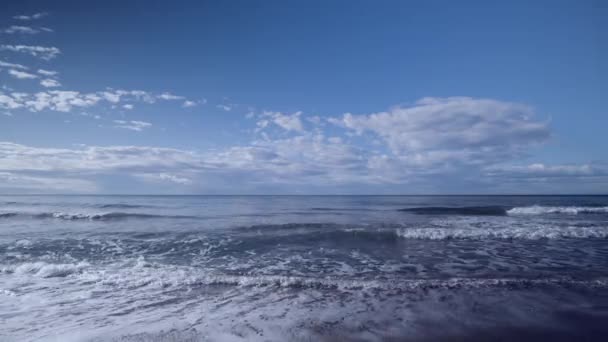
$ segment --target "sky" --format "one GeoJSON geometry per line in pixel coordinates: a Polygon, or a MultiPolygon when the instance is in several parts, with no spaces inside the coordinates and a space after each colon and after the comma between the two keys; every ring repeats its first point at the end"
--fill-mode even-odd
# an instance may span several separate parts
{"type": "Polygon", "coordinates": [[[108,194],[608,194],[608,111],[608,2],[598,1],[167,1],[4,1],[0,12],[0,194],[59,193],[108,194]]]}

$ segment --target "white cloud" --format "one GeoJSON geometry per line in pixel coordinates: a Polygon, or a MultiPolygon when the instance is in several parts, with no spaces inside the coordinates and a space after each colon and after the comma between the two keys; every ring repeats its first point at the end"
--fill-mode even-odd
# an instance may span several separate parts
{"type": "MultiPolygon", "coordinates": [[[[234,146],[215,151],[188,154],[188,163],[196,170],[219,170],[248,173],[250,179],[300,183],[305,181],[343,184],[348,182],[379,183],[403,183],[416,179],[465,170],[471,174],[479,173],[484,168],[517,158],[526,150],[538,143],[545,141],[550,134],[546,123],[533,121],[531,109],[518,105],[490,100],[477,100],[466,98],[449,98],[445,99],[422,99],[414,107],[395,108],[388,112],[368,115],[346,115],[328,120],[345,128],[346,132],[333,132],[332,136],[326,138],[317,125],[312,133],[303,128],[301,112],[286,114],[278,112],[263,112],[256,123],[259,132],[272,124],[297,135],[289,138],[274,139],[264,132],[260,133],[260,139],[244,146],[234,146]],[[380,138],[387,146],[358,141],[361,137],[348,137],[349,130],[364,135],[367,131],[380,138]]],[[[81,106],[92,105],[99,101],[118,101],[132,93],[124,91],[111,91],[117,98],[94,94],[86,101],[85,94],[66,92],[61,101],[40,96],[39,107],[48,108],[49,104],[56,110],[69,110],[69,106],[81,106]]],[[[14,109],[27,102],[28,96],[13,94],[9,97],[0,97],[0,103],[7,109],[14,109]]],[[[139,131],[151,126],[147,122],[118,120],[113,123],[121,128],[139,131]]]]}
{"type": "Polygon", "coordinates": [[[116,93],[128,96],[133,96],[136,100],[151,104],[156,102],[156,101],[159,97],[152,94],[148,92],[139,90],[126,91],[116,90],[116,93]]]}
{"type": "Polygon", "coordinates": [[[27,26],[23,26],[13,25],[3,30],[2,32],[9,34],[17,34],[15,33],[24,34],[36,34],[40,32],[40,31],[31,27],[27,26]]]}
{"type": "Polygon", "coordinates": [[[250,146],[234,146],[221,151],[205,154],[205,160],[215,166],[228,173],[238,173],[245,181],[265,183],[331,185],[359,182],[365,183],[374,182],[375,175],[370,174],[367,164],[368,152],[347,144],[327,139],[321,134],[307,133],[302,135],[284,139],[254,141],[250,146]]]}
{"type": "MultiPolygon", "coordinates": [[[[21,94],[11,93],[12,98],[16,100],[19,105],[18,108],[23,108],[34,112],[38,112],[44,110],[49,110],[61,112],[70,112],[73,107],[77,107],[84,108],[92,106],[98,103],[101,99],[97,94],[81,94],[76,91],[65,91],[51,90],[53,91],[40,92],[33,94],[21,94]]],[[[0,107],[5,105],[0,97],[0,107]]]]}
{"type": "MultiPolygon", "coordinates": [[[[22,108],[34,112],[38,112],[46,110],[62,112],[69,112],[74,108],[86,108],[94,106],[104,102],[108,104],[117,104],[122,101],[136,102],[155,103],[159,96],[154,94],[138,90],[111,90],[89,93],[81,93],[77,91],[57,90],[49,90],[35,93],[6,93],[0,92],[0,108],[9,109],[15,109],[22,108]]],[[[51,79],[46,85],[55,84],[51,79]]]]}
{"type": "Polygon", "coordinates": [[[13,97],[5,95],[4,94],[0,92],[0,107],[1,107],[5,109],[18,109],[22,107],[23,107],[23,105],[13,97]]]}
{"type": "Polygon", "coordinates": [[[13,191],[17,190],[22,191],[32,191],[36,192],[41,190],[48,191],[53,191],[65,193],[88,193],[97,191],[99,189],[94,182],[70,177],[70,178],[51,176],[35,176],[5,172],[0,172],[0,189],[7,191],[13,191]]]}
{"type": "MultiPolygon", "coordinates": [[[[536,184],[547,179],[560,177],[560,182],[569,182],[577,186],[585,183],[590,190],[598,181],[608,185],[608,168],[597,164],[567,165],[532,164],[523,166],[490,166],[479,169],[459,169],[450,177],[441,166],[433,168],[417,168],[414,162],[401,157],[358,148],[341,137],[326,137],[319,133],[305,133],[298,136],[282,139],[262,139],[243,146],[235,146],[203,152],[144,146],[82,146],[71,148],[39,148],[6,142],[0,144],[0,172],[22,175],[34,173],[41,177],[60,177],[68,179],[70,174],[85,177],[101,174],[135,177],[146,181],[196,185],[204,184],[226,184],[228,190],[248,186],[300,186],[304,189],[321,186],[330,187],[353,184],[360,186],[387,186],[394,190],[396,185],[412,184],[419,187],[444,182],[453,183],[455,174],[460,183],[465,181],[474,182],[478,188],[485,181],[493,187],[503,184],[517,184],[524,190],[528,184],[536,184]]],[[[132,121],[119,120],[114,122],[122,126],[135,125],[132,121]]]]}
{"type": "Polygon", "coordinates": [[[10,69],[8,72],[10,75],[18,79],[34,79],[38,77],[39,76],[23,71],[16,70],[14,69],[10,69]]]}
{"type": "MultiPolygon", "coordinates": [[[[17,175],[56,176],[109,174],[132,177],[148,182],[219,186],[225,183],[227,187],[245,189],[244,185],[261,186],[299,186],[303,189],[319,186],[336,186],[356,184],[360,186],[385,186],[398,192],[396,185],[409,184],[423,188],[430,184],[449,183],[458,177],[458,184],[468,181],[478,184],[491,180],[488,184],[523,184],[529,181],[559,177],[568,180],[608,179],[608,168],[595,164],[549,165],[537,163],[516,166],[508,165],[529,152],[531,148],[548,140],[550,131],[548,123],[536,119],[532,108],[518,104],[493,100],[452,97],[448,98],[424,98],[413,105],[396,107],[383,112],[357,115],[351,114],[326,119],[316,116],[308,117],[301,112],[287,113],[267,111],[254,115],[258,132],[250,143],[205,151],[192,151],[144,146],[86,146],[58,149],[33,147],[11,143],[0,143],[0,171],[17,175]]],[[[112,107],[129,109],[132,103],[171,100],[178,95],[130,90],[108,89],[100,92],[48,91],[33,94],[12,92],[0,94],[0,107],[8,110],[21,109],[36,111],[47,110],[69,112],[73,109],[83,109],[103,103],[112,107]]],[[[117,128],[141,131],[151,127],[150,122],[131,120],[115,120],[109,124],[117,128]]]]}
{"type": "Polygon", "coordinates": [[[531,108],[518,104],[486,99],[476,99],[465,97],[451,97],[449,98],[425,98],[408,107],[395,107],[388,111],[366,115],[344,114],[342,118],[330,118],[329,122],[348,129],[359,135],[370,133],[381,138],[388,146],[394,155],[415,164],[422,166],[438,165],[444,163],[457,163],[480,164],[494,162],[503,158],[512,158],[523,153],[532,146],[549,140],[550,132],[547,122],[533,120],[534,113],[531,108]]]}
{"type": "Polygon", "coordinates": [[[227,112],[232,110],[232,107],[233,106],[220,104],[215,107],[224,111],[228,111],[227,112]]]}
{"type": "Polygon", "coordinates": [[[58,81],[54,79],[44,79],[40,81],[40,83],[41,85],[48,88],[55,87],[60,87],[61,85],[62,84],[58,81]]]}
{"type": "Polygon", "coordinates": [[[0,67],[5,67],[9,68],[26,70],[29,68],[25,66],[20,64],[11,63],[3,61],[0,60],[0,67]]]}
{"type": "Polygon", "coordinates": [[[149,182],[166,182],[178,184],[183,185],[187,185],[192,184],[192,180],[186,177],[174,174],[168,173],[143,173],[141,174],[136,174],[135,176],[149,182]]]}
{"type": "Polygon", "coordinates": [[[104,91],[105,92],[100,92],[99,95],[103,97],[106,101],[113,103],[117,103],[119,102],[122,95],[124,95],[122,92],[118,91],[119,92],[114,92],[104,91]]]}
{"type": "Polygon", "coordinates": [[[45,76],[50,77],[56,76],[59,73],[56,71],[47,70],[43,69],[38,69],[38,73],[45,76]]]}
{"type": "MultiPolygon", "coordinates": [[[[273,123],[287,131],[303,132],[304,128],[300,119],[302,112],[296,112],[292,114],[284,114],[280,112],[263,111],[262,117],[267,117],[269,121],[273,123]]],[[[258,125],[259,128],[263,128],[267,127],[268,120],[261,120],[258,125]]]]}
{"type": "Polygon", "coordinates": [[[54,47],[33,46],[23,45],[0,45],[0,50],[7,51],[17,52],[21,53],[25,53],[45,60],[49,60],[54,58],[62,52],[58,48],[54,47]]]}
{"type": "Polygon", "coordinates": [[[263,131],[261,130],[265,129],[270,123],[271,122],[265,119],[261,119],[263,120],[258,120],[256,123],[256,132],[263,131]]]}
{"type": "Polygon", "coordinates": [[[116,176],[130,176],[153,182],[165,182],[198,186],[203,182],[216,186],[220,184],[263,186],[298,184],[307,188],[311,186],[357,183],[376,183],[384,180],[370,173],[364,153],[335,139],[326,139],[321,135],[307,134],[303,136],[271,141],[257,141],[248,146],[235,146],[216,151],[208,151],[204,153],[183,150],[142,146],[111,146],[107,147],[81,146],[70,148],[39,148],[6,142],[0,144],[0,171],[20,175],[32,173],[46,177],[61,175],[64,179],[72,175],[94,179],[100,174],[116,176]]]}
{"type": "Polygon", "coordinates": [[[167,92],[161,93],[163,94],[158,95],[158,98],[164,100],[182,100],[185,98],[182,96],[178,96],[167,92]]]}
{"type": "Polygon", "coordinates": [[[148,122],[131,120],[132,121],[118,120],[117,120],[112,121],[116,124],[115,127],[120,128],[127,129],[135,131],[141,131],[152,126],[152,124],[148,122]]]}
{"type": "Polygon", "coordinates": [[[118,171],[142,172],[153,170],[160,172],[168,172],[172,169],[178,169],[183,170],[191,168],[201,168],[203,164],[200,155],[193,152],[175,149],[140,146],[81,146],[74,148],[40,148],[7,142],[0,142],[0,171],[11,172],[29,172],[33,171],[42,172],[75,172],[104,173],[118,171]]]}
{"type": "Polygon", "coordinates": [[[494,189],[499,193],[589,193],[605,193],[608,188],[608,164],[597,162],[593,163],[571,164],[554,164],[534,163],[526,165],[492,165],[482,169],[478,181],[494,189]]]}
{"type": "Polygon", "coordinates": [[[579,177],[604,176],[608,176],[608,168],[602,165],[584,164],[569,164],[547,165],[540,163],[535,163],[526,165],[489,166],[484,170],[487,176],[497,176],[520,177],[528,178],[563,177],[579,177]]]}
{"type": "Polygon", "coordinates": [[[318,116],[309,116],[311,117],[307,117],[306,120],[316,126],[320,126],[324,124],[322,118],[318,116]]]}
{"type": "Polygon", "coordinates": [[[182,103],[182,107],[187,108],[193,107],[198,105],[198,103],[194,101],[188,100],[187,100],[182,103]]]}
{"type": "Polygon", "coordinates": [[[157,100],[163,100],[167,101],[180,100],[185,99],[185,97],[176,95],[166,92],[160,94],[156,94],[140,90],[120,90],[108,89],[107,91],[99,92],[100,96],[101,96],[107,101],[112,103],[116,103],[120,102],[124,98],[134,101],[139,101],[151,104],[157,102],[157,100]]]}
{"type": "MultiPolygon", "coordinates": [[[[84,146],[69,149],[39,148],[6,142],[0,144],[0,172],[46,172],[103,173],[124,172],[132,174],[159,174],[176,175],[180,178],[192,178],[184,176],[185,172],[195,175],[204,173],[222,176],[226,172],[227,177],[236,174],[249,175],[245,181],[305,182],[314,179],[330,182],[343,182],[367,179],[366,161],[357,149],[344,144],[329,141],[320,135],[308,135],[273,141],[258,141],[249,146],[236,146],[217,151],[210,151],[203,153],[174,149],[142,146],[112,146],[106,147],[84,146]]],[[[117,124],[126,126],[133,122],[118,120],[117,124]]]]}
{"type": "Polygon", "coordinates": [[[48,13],[44,12],[41,12],[30,15],[18,15],[13,17],[13,19],[20,20],[24,20],[26,21],[39,19],[44,17],[48,15],[48,13]]]}
{"type": "Polygon", "coordinates": [[[123,108],[128,110],[132,110],[134,107],[134,105],[132,104],[127,104],[123,105],[123,108]]]}

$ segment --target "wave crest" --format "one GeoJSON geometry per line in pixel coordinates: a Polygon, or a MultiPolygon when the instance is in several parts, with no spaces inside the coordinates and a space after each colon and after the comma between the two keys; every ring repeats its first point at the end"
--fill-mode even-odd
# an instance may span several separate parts
{"type": "Polygon", "coordinates": [[[608,213],[608,206],[598,207],[576,206],[544,206],[534,205],[536,206],[522,207],[515,207],[508,210],[507,213],[510,215],[530,215],[553,214],[569,214],[573,215],[580,214],[597,214],[608,213]]]}
{"type": "Polygon", "coordinates": [[[542,228],[528,228],[506,228],[484,229],[474,228],[470,229],[448,228],[420,228],[398,229],[396,231],[397,236],[406,239],[435,240],[464,239],[520,239],[531,240],[546,239],[577,238],[581,239],[588,238],[596,238],[603,239],[608,238],[608,229],[605,227],[566,227],[552,228],[548,227],[542,228]]]}
{"type": "Polygon", "coordinates": [[[209,274],[187,266],[167,265],[146,262],[141,258],[128,266],[123,264],[107,269],[97,269],[86,262],[67,264],[55,264],[43,262],[32,262],[0,268],[0,272],[18,275],[31,275],[43,278],[58,278],[70,276],[88,284],[96,284],[118,288],[165,287],[229,286],[244,287],[273,287],[303,289],[327,289],[351,291],[356,290],[381,290],[400,291],[434,289],[480,288],[489,287],[504,287],[515,288],[535,286],[571,286],[608,287],[608,279],[602,278],[587,280],[578,280],[567,277],[559,278],[470,278],[426,279],[422,278],[368,279],[353,279],[337,277],[327,277],[321,278],[297,276],[265,275],[241,275],[209,274]]]}
{"type": "Polygon", "coordinates": [[[511,207],[495,206],[470,206],[468,207],[418,207],[401,209],[398,211],[409,212],[424,215],[463,215],[486,216],[502,216],[507,215],[507,210],[511,207]]]}
{"type": "Polygon", "coordinates": [[[573,215],[580,214],[599,214],[608,213],[608,206],[548,206],[534,205],[532,206],[517,207],[507,206],[476,206],[454,207],[419,207],[399,209],[399,211],[412,213],[422,215],[447,215],[470,216],[494,216],[517,215],[531,215],[554,214],[569,214],[573,215]]]}
{"type": "Polygon", "coordinates": [[[103,221],[110,220],[133,219],[195,219],[200,217],[181,215],[168,215],[152,214],[138,213],[120,212],[98,213],[77,213],[55,212],[32,213],[24,212],[9,212],[5,213],[0,213],[0,218],[11,218],[15,217],[39,219],[47,219],[78,220],[88,220],[103,221]]]}
{"type": "Polygon", "coordinates": [[[188,267],[182,267],[171,265],[147,264],[143,267],[140,262],[133,266],[115,272],[93,271],[86,271],[77,275],[81,280],[119,288],[160,287],[164,288],[169,287],[233,286],[240,287],[271,287],[301,289],[324,289],[346,291],[360,290],[413,291],[436,288],[441,289],[499,287],[517,288],[535,286],[571,286],[608,287],[608,279],[604,278],[589,280],[577,280],[570,278],[555,278],[523,279],[513,278],[460,278],[438,279],[406,279],[402,278],[386,279],[353,279],[337,277],[326,277],[322,278],[298,276],[264,275],[240,275],[210,274],[201,272],[188,267]]]}
{"type": "Polygon", "coordinates": [[[15,266],[6,267],[1,269],[3,273],[26,274],[31,274],[42,278],[65,277],[71,274],[79,272],[90,265],[85,262],[80,262],[76,264],[56,264],[43,262],[39,261],[40,262],[30,262],[15,266]]]}

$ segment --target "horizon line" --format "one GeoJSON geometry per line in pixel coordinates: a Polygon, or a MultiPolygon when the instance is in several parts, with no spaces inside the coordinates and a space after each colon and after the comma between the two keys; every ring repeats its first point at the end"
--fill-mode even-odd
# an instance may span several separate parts
{"type": "Polygon", "coordinates": [[[226,196],[241,196],[245,197],[262,196],[303,196],[328,196],[379,196],[407,197],[440,196],[451,196],[455,197],[462,196],[531,196],[608,196],[608,194],[598,193],[566,193],[562,194],[558,193],[515,193],[493,194],[485,194],[481,193],[473,194],[135,194],[115,194],[107,193],[95,194],[61,193],[24,193],[20,194],[0,194],[0,196],[159,196],[189,196],[193,197],[200,196],[226,196]]]}

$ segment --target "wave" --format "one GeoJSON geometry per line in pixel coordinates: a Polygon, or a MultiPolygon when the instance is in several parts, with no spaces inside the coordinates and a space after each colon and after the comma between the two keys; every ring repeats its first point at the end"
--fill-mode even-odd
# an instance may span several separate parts
{"type": "Polygon", "coordinates": [[[349,211],[378,211],[378,209],[366,208],[344,208],[324,207],[314,207],[309,209],[309,210],[314,211],[328,211],[332,212],[349,211]]]}
{"type": "Polygon", "coordinates": [[[444,215],[475,216],[494,216],[517,215],[531,215],[554,214],[599,214],[608,213],[608,206],[545,206],[536,205],[532,206],[519,207],[507,206],[477,206],[455,207],[419,207],[399,209],[399,211],[412,213],[422,215],[444,215]]]}
{"type": "Polygon", "coordinates": [[[154,206],[148,205],[140,205],[130,204],[117,203],[113,204],[109,204],[97,205],[98,208],[107,209],[128,209],[147,208],[154,208],[154,206]]]}
{"type": "Polygon", "coordinates": [[[195,219],[201,217],[182,215],[166,215],[154,214],[136,213],[120,212],[98,213],[76,213],[54,212],[33,213],[23,212],[8,212],[6,213],[0,213],[0,218],[7,218],[18,217],[38,219],[51,219],[74,220],[82,220],[103,221],[127,219],[195,219]]]}
{"type": "Polygon", "coordinates": [[[212,276],[201,283],[207,285],[266,286],[271,286],[295,288],[324,288],[346,290],[373,289],[386,290],[413,290],[439,288],[450,289],[461,288],[504,287],[524,287],[548,285],[576,285],[602,287],[608,287],[608,282],[605,278],[589,281],[583,281],[566,278],[532,279],[511,279],[507,278],[499,279],[494,278],[490,279],[461,278],[441,279],[399,279],[392,281],[334,279],[328,278],[323,279],[315,278],[280,276],[212,276]]]}
{"type": "Polygon", "coordinates": [[[433,240],[468,239],[523,239],[528,240],[551,239],[576,238],[578,239],[591,238],[603,239],[608,238],[608,228],[604,227],[560,227],[556,228],[548,227],[535,228],[531,227],[519,228],[509,228],[478,229],[480,228],[469,229],[449,228],[420,228],[398,229],[395,231],[398,237],[408,239],[433,240]]]}
{"type": "Polygon", "coordinates": [[[0,218],[8,218],[16,216],[18,216],[18,213],[10,212],[6,213],[0,213],[0,218]]]}
{"type": "MultiPolygon", "coordinates": [[[[126,209],[149,208],[157,208],[157,206],[152,205],[134,204],[120,203],[116,203],[98,204],[91,203],[87,204],[81,204],[85,207],[90,207],[104,209],[126,209]]],[[[54,205],[50,202],[25,202],[9,201],[1,202],[0,205],[13,206],[17,205],[22,206],[26,206],[30,207],[33,206],[54,205]]],[[[61,204],[66,204],[65,202],[61,204]]]]}
{"type": "Polygon", "coordinates": [[[192,267],[149,263],[140,258],[129,266],[121,265],[116,268],[97,268],[86,262],[66,264],[55,264],[43,262],[34,262],[0,268],[0,272],[22,276],[33,276],[43,278],[61,278],[70,277],[88,284],[96,284],[118,288],[126,288],[131,289],[149,286],[154,287],[178,287],[223,286],[250,287],[273,287],[303,289],[364,290],[382,290],[399,291],[437,289],[484,288],[493,287],[526,288],[538,286],[565,286],[608,287],[608,278],[600,278],[588,280],[580,280],[567,277],[559,278],[459,278],[438,279],[410,278],[354,279],[338,277],[326,277],[322,278],[297,276],[261,275],[233,275],[204,273],[192,267]]]}
{"type": "Polygon", "coordinates": [[[314,230],[337,230],[343,227],[350,227],[349,225],[345,225],[336,223],[308,223],[305,222],[301,223],[294,223],[272,224],[257,224],[253,225],[236,227],[237,229],[250,230],[264,230],[262,231],[289,230],[303,229],[314,230]]]}
{"type": "Polygon", "coordinates": [[[535,286],[548,286],[552,285],[565,286],[608,287],[608,279],[578,280],[567,278],[525,279],[509,278],[490,278],[486,279],[468,278],[433,279],[404,279],[400,278],[392,280],[358,280],[334,278],[316,278],[293,276],[246,276],[210,275],[188,279],[185,284],[202,286],[211,285],[222,285],[248,287],[275,287],[308,289],[361,290],[380,290],[399,291],[437,289],[479,288],[492,287],[527,288],[535,286]]]}
{"type": "Polygon", "coordinates": [[[463,239],[477,240],[486,239],[519,239],[523,240],[556,239],[584,239],[588,238],[603,239],[608,238],[608,225],[572,225],[559,227],[534,224],[516,227],[499,223],[481,227],[455,222],[449,222],[448,226],[436,226],[406,227],[402,225],[354,225],[319,223],[297,224],[261,225],[251,226],[242,228],[262,231],[268,233],[259,238],[270,239],[274,233],[287,232],[292,236],[305,235],[310,242],[317,240],[330,240],[361,239],[369,242],[376,241],[390,242],[400,239],[427,240],[440,240],[463,239]]]}
{"type": "Polygon", "coordinates": [[[81,262],[74,264],[69,263],[65,264],[56,264],[43,262],[39,261],[40,262],[30,262],[21,264],[17,266],[11,266],[0,268],[0,273],[20,274],[18,275],[29,274],[44,278],[63,277],[79,272],[90,265],[85,262],[81,262]]]}
{"type": "Polygon", "coordinates": [[[507,210],[507,214],[512,215],[530,215],[553,214],[570,214],[574,215],[579,214],[597,214],[608,213],[608,206],[544,206],[534,205],[536,206],[520,207],[515,207],[507,210]]]}
{"type": "Polygon", "coordinates": [[[468,207],[419,207],[400,209],[398,211],[409,212],[424,215],[464,215],[487,216],[502,216],[507,215],[507,211],[511,207],[495,206],[470,206],[468,207]]]}

